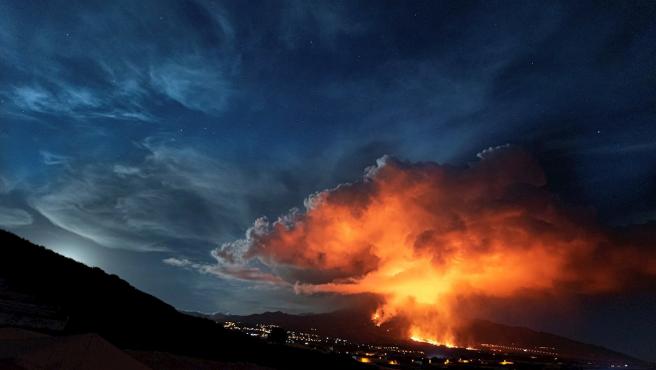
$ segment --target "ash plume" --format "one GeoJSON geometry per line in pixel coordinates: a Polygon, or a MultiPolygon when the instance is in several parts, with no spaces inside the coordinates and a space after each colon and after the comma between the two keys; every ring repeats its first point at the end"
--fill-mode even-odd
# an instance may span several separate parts
{"type": "Polygon", "coordinates": [[[307,198],[304,211],[294,209],[273,222],[260,217],[248,231],[244,239],[224,244],[212,252],[218,263],[212,269],[223,276],[288,284],[300,294],[326,293],[347,295],[374,294],[382,302],[372,316],[377,325],[397,317],[407,322],[407,335],[413,339],[437,343],[466,345],[458,328],[463,324],[459,309],[459,303],[476,301],[479,297],[511,300],[525,293],[572,294],[604,294],[653,282],[656,275],[656,229],[651,224],[614,230],[599,224],[591,210],[569,206],[547,190],[545,176],[535,159],[521,149],[504,146],[483,151],[468,167],[456,167],[431,163],[408,163],[386,156],[366,170],[361,180],[316,193],[307,198]]]}

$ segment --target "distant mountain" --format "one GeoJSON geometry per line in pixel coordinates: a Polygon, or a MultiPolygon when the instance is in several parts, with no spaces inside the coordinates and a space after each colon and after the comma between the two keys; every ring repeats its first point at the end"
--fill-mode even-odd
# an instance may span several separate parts
{"type": "Polygon", "coordinates": [[[468,342],[477,345],[483,343],[504,346],[508,348],[541,348],[548,352],[557,352],[560,357],[600,362],[629,363],[642,366],[652,366],[645,362],[635,358],[601,346],[584,343],[550,333],[542,332],[523,327],[511,326],[500,324],[485,320],[475,320],[463,329],[463,337],[469,337],[468,342]]]}
{"type": "MultiPolygon", "coordinates": [[[[243,316],[216,314],[205,316],[217,321],[235,321],[252,324],[265,323],[277,325],[288,329],[308,332],[314,330],[323,335],[343,338],[362,343],[389,344],[403,344],[413,347],[424,349],[427,345],[409,341],[402,335],[402,324],[394,322],[378,327],[371,322],[368,312],[345,310],[330,313],[316,314],[294,315],[278,312],[272,312],[243,316]]],[[[527,328],[503,325],[484,320],[474,320],[462,329],[462,336],[472,346],[479,348],[486,348],[480,344],[496,345],[496,349],[507,351],[526,349],[538,349],[542,347],[543,352],[557,352],[559,357],[600,362],[630,363],[640,366],[649,366],[649,364],[624,354],[598,346],[580,342],[556,335],[532,330],[527,328]]]]}
{"type": "Polygon", "coordinates": [[[181,358],[193,357],[214,360],[255,363],[268,367],[290,369],[306,369],[308,364],[317,369],[360,369],[360,365],[347,358],[295,348],[273,344],[235,332],[229,331],[210,320],[186,315],[158,299],[138,290],[117,276],[107,274],[98,268],[92,268],[33,244],[13,234],[0,230],[0,327],[18,327],[41,331],[61,338],[93,332],[120,349],[130,349],[149,361],[155,361],[158,356],[147,355],[155,351],[176,354],[165,360],[171,363],[179,363],[181,358]]]}

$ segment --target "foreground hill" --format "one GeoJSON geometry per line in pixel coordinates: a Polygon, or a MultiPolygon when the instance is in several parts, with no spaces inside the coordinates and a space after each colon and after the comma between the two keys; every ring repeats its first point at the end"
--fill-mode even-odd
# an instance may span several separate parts
{"type": "Polygon", "coordinates": [[[0,328],[0,369],[56,369],[79,370],[91,369],[98,370],[150,370],[147,366],[114,346],[96,334],[85,334],[56,337],[14,328],[0,328]]]}
{"type": "MultiPolygon", "coordinates": [[[[237,362],[247,362],[275,368],[294,369],[305,369],[309,364],[318,369],[339,369],[359,368],[358,364],[347,358],[273,344],[224,329],[210,320],[186,315],[158,299],[138,290],[117,276],[107,274],[98,268],[92,268],[33,244],[10,233],[0,230],[0,327],[18,327],[41,331],[61,338],[90,333],[94,333],[121,349],[128,349],[147,362],[157,362],[157,358],[167,358],[164,362],[174,363],[188,357],[237,362]],[[148,354],[160,352],[174,354],[153,356],[148,354]]],[[[53,340],[40,338],[41,343],[53,340]]]]}

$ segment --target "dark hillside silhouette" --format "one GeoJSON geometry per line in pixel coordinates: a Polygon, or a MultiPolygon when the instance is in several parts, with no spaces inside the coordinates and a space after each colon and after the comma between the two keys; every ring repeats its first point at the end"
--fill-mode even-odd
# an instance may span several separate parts
{"type": "Polygon", "coordinates": [[[215,360],[257,363],[264,366],[288,369],[305,369],[309,367],[319,369],[357,369],[361,366],[348,358],[270,343],[235,332],[228,331],[211,320],[186,315],[158,299],[140,291],[115,275],[110,275],[98,268],[89,267],[25,240],[11,233],[0,230],[0,326],[18,326],[58,335],[96,333],[118,347],[138,351],[156,351],[215,360]]]}

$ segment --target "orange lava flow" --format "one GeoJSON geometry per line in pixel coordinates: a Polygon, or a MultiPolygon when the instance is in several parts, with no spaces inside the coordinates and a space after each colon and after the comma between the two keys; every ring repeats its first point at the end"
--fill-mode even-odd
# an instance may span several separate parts
{"type": "MultiPolygon", "coordinates": [[[[586,216],[568,209],[543,188],[545,181],[542,172],[531,158],[515,151],[500,150],[486,153],[478,163],[466,168],[455,168],[433,164],[411,165],[386,158],[368,172],[363,181],[318,193],[307,200],[307,212],[290,216],[272,224],[268,231],[250,231],[245,259],[258,259],[286,281],[294,282],[297,293],[375,294],[383,301],[371,317],[377,326],[399,316],[407,322],[407,337],[417,341],[449,346],[467,346],[457,331],[462,319],[458,304],[463,298],[480,297],[510,298],[524,291],[556,291],[564,286],[583,292],[601,292],[618,288],[618,266],[628,267],[625,260],[635,261],[634,254],[617,253],[604,249],[610,242],[605,232],[586,216]],[[603,266],[596,265],[593,256],[606,255],[603,266]]],[[[654,273],[655,265],[652,257],[633,267],[654,273]]]]}

